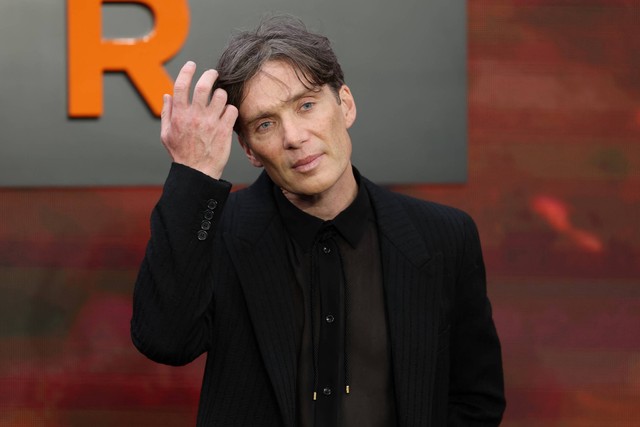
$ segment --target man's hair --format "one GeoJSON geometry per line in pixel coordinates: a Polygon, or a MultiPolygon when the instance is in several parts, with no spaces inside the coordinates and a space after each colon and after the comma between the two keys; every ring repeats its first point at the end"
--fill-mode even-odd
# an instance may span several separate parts
{"type": "Polygon", "coordinates": [[[228,103],[239,108],[245,96],[244,89],[246,84],[261,68],[267,61],[278,60],[285,61],[292,66],[301,82],[310,89],[320,87],[326,84],[337,94],[344,83],[343,72],[327,37],[308,31],[300,19],[285,14],[264,19],[255,30],[237,33],[231,39],[218,61],[217,69],[219,76],[213,88],[223,88],[228,93],[228,103]]]}

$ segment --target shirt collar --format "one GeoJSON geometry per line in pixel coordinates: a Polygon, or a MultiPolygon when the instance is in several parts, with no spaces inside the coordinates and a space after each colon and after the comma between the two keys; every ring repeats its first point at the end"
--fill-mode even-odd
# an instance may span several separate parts
{"type": "Polygon", "coordinates": [[[332,220],[326,221],[306,213],[299,209],[288,200],[277,186],[273,185],[274,197],[281,217],[288,233],[305,251],[310,250],[318,235],[328,228],[334,227],[343,238],[354,248],[358,245],[364,233],[367,221],[373,219],[373,212],[367,191],[361,181],[359,172],[353,167],[354,176],[358,185],[358,191],[356,197],[352,203],[332,220]]]}

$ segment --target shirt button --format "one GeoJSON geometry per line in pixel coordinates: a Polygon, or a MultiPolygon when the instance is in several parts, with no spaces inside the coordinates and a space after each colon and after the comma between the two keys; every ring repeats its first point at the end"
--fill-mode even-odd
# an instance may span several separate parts
{"type": "Polygon", "coordinates": [[[212,219],[214,214],[212,210],[206,210],[203,215],[206,220],[210,220],[212,219]]]}
{"type": "Polygon", "coordinates": [[[323,394],[326,396],[330,396],[332,393],[332,389],[329,387],[325,387],[323,390],[323,394]]]}
{"type": "Polygon", "coordinates": [[[203,241],[207,239],[208,235],[207,231],[201,230],[197,233],[197,236],[198,240],[203,241]]]}
{"type": "Polygon", "coordinates": [[[332,251],[331,250],[328,246],[324,246],[323,248],[323,252],[326,254],[328,254],[332,251]]]}
{"type": "Polygon", "coordinates": [[[212,222],[204,220],[206,221],[202,221],[201,225],[201,229],[204,230],[209,230],[211,226],[211,223],[212,222]]]}
{"type": "Polygon", "coordinates": [[[333,323],[335,319],[333,315],[330,314],[326,316],[325,319],[327,323],[333,323]]]}
{"type": "Polygon", "coordinates": [[[207,207],[212,210],[213,210],[217,207],[218,203],[215,199],[209,199],[207,203],[207,207]]]}

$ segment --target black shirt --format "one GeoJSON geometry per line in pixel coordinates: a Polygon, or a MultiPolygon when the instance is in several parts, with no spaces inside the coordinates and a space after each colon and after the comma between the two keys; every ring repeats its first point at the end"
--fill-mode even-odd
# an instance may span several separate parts
{"type": "MultiPolygon", "coordinates": [[[[288,234],[289,259],[297,277],[297,286],[292,290],[296,304],[297,347],[298,351],[298,425],[320,427],[361,425],[387,427],[395,425],[395,407],[379,245],[374,213],[366,190],[360,185],[356,199],[333,220],[325,221],[301,211],[288,201],[279,189],[274,187],[274,192],[280,214],[288,234]]],[[[354,169],[358,183],[360,177],[354,169]]]]}

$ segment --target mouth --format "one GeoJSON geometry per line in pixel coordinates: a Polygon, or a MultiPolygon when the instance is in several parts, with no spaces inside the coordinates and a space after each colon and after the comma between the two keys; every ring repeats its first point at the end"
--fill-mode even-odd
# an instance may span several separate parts
{"type": "Polygon", "coordinates": [[[314,155],[308,156],[297,161],[293,164],[292,168],[298,172],[307,172],[315,168],[320,162],[322,154],[318,154],[314,155]]]}

